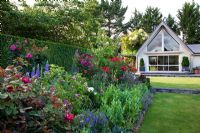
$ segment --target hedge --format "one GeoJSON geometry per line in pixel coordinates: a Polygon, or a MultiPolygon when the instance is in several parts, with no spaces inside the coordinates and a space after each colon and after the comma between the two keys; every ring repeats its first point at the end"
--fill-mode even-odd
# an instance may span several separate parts
{"type": "MultiPolygon", "coordinates": [[[[75,52],[77,49],[81,52],[90,52],[89,50],[79,47],[75,46],[72,44],[68,44],[56,43],[47,41],[43,41],[35,39],[29,39],[30,43],[33,44],[33,42],[36,46],[40,47],[44,47],[47,46],[48,48],[45,52],[45,54],[50,64],[55,64],[63,67],[67,69],[66,70],[70,71],[72,67],[73,63],[73,59],[75,52]]],[[[0,66],[5,67],[12,62],[12,60],[9,54],[9,46],[14,43],[24,41],[25,38],[21,37],[14,36],[10,35],[0,34],[0,66]]]]}

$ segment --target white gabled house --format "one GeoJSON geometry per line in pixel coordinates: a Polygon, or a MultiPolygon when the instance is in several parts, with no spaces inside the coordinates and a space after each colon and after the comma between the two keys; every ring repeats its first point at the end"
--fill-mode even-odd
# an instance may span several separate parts
{"type": "Polygon", "coordinates": [[[161,23],[150,36],[141,47],[138,51],[136,55],[136,66],[139,71],[139,66],[141,58],[143,58],[144,62],[145,72],[160,72],[164,73],[171,72],[182,72],[182,66],[181,64],[183,56],[188,57],[190,64],[190,69],[196,67],[200,66],[200,44],[190,45],[186,45],[169,27],[163,22],[161,22],[161,23]]]}

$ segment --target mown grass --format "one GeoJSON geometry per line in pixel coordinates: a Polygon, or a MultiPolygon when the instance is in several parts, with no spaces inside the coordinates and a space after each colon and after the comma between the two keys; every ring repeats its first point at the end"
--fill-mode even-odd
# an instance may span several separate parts
{"type": "Polygon", "coordinates": [[[165,88],[180,88],[195,89],[199,89],[200,91],[200,78],[194,77],[150,77],[149,76],[152,87],[165,88]]]}
{"type": "Polygon", "coordinates": [[[179,94],[163,93],[159,93],[154,95],[153,102],[145,116],[144,121],[141,128],[140,129],[140,133],[200,133],[200,95],[195,95],[179,94]]]}

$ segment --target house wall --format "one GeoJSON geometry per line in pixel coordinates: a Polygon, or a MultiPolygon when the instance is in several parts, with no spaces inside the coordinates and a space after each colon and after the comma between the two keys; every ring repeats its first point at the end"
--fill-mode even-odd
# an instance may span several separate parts
{"type": "Polygon", "coordinates": [[[143,48],[137,56],[137,69],[139,70],[140,59],[143,58],[145,63],[145,72],[149,72],[149,61],[148,57],[151,56],[156,56],[171,55],[179,55],[179,72],[183,71],[182,70],[182,67],[181,62],[182,64],[182,59],[184,56],[188,57],[190,62],[191,62],[191,67],[191,69],[193,65],[192,64],[194,64],[195,61],[193,63],[193,59],[194,58],[196,59],[194,60],[199,60],[199,65],[200,67],[200,55],[198,58],[194,57],[193,58],[192,58],[191,54],[188,50],[184,45],[180,45],[180,50],[177,52],[170,52],[166,53],[168,52],[152,53],[148,53],[147,50],[147,46],[143,48]]]}
{"type": "Polygon", "coordinates": [[[191,68],[198,67],[200,66],[200,55],[198,56],[192,56],[191,67],[191,68]]]}

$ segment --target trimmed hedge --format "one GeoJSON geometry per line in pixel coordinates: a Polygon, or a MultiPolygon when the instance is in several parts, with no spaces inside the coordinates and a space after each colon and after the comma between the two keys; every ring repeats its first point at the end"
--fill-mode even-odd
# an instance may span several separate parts
{"type": "MultiPolygon", "coordinates": [[[[29,39],[30,44],[34,44],[39,47],[43,47],[47,46],[49,48],[45,51],[44,55],[45,54],[50,64],[55,64],[63,67],[67,70],[70,71],[72,67],[73,63],[73,59],[75,52],[77,49],[81,52],[90,52],[89,50],[79,47],[73,45],[57,43],[47,41],[43,41],[35,39],[29,39]]],[[[17,42],[22,42],[26,38],[9,35],[0,34],[0,66],[5,67],[8,65],[12,62],[12,60],[9,54],[9,46],[14,43],[17,42]]]]}

